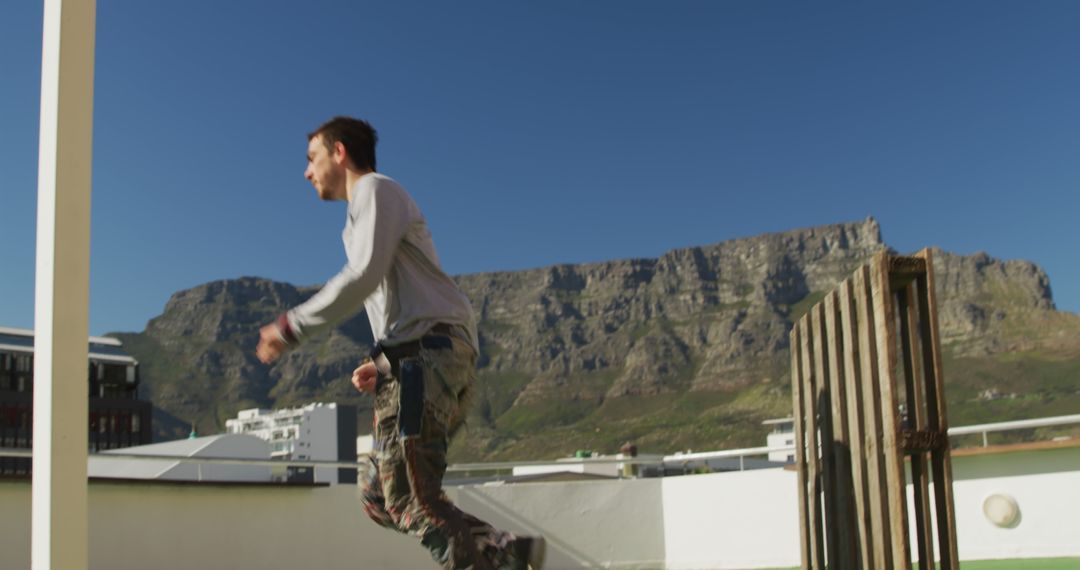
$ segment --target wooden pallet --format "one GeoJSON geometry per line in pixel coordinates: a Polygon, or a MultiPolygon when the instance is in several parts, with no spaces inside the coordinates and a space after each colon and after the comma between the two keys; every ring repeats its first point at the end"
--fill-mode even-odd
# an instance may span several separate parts
{"type": "Polygon", "coordinates": [[[935,557],[940,560],[940,570],[958,570],[951,470],[931,252],[926,249],[911,257],[878,254],[800,318],[791,332],[792,380],[795,423],[795,453],[799,484],[800,539],[803,569],[911,569],[910,529],[916,534],[919,569],[933,569],[935,557]],[[909,460],[914,496],[914,527],[909,524],[905,459],[909,460]]]}

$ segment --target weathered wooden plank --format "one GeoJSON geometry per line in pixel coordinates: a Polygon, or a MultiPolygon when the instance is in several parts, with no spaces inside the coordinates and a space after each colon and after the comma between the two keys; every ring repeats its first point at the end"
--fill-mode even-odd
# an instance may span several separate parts
{"type": "MultiPolygon", "coordinates": [[[[900,339],[904,376],[904,387],[907,410],[907,424],[902,426],[906,435],[911,432],[922,433],[926,428],[927,411],[925,410],[922,386],[923,377],[918,350],[921,346],[918,330],[918,317],[916,310],[914,284],[910,284],[897,294],[900,339]]],[[[929,499],[929,484],[927,452],[921,450],[909,453],[914,494],[915,526],[919,567],[923,570],[934,570],[934,540],[929,499]]]]}
{"type": "Polygon", "coordinates": [[[864,445],[866,461],[866,486],[869,500],[872,534],[875,538],[873,545],[872,568],[885,570],[892,569],[892,541],[887,537],[890,530],[890,513],[888,509],[884,459],[882,449],[882,430],[877,359],[877,345],[874,339],[875,321],[870,284],[870,267],[863,265],[853,275],[853,291],[857,314],[860,376],[862,381],[864,424],[864,445]]]}
{"type": "Polygon", "coordinates": [[[940,351],[940,341],[932,255],[930,249],[924,249],[915,256],[925,259],[926,273],[916,280],[916,294],[918,298],[923,352],[922,357],[924,368],[926,401],[928,410],[928,428],[945,434],[947,444],[930,453],[934,482],[934,491],[941,570],[957,570],[959,565],[956,541],[956,533],[951,464],[947,434],[948,427],[940,351]]]}
{"type": "Polygon", "coordinates": [[[838,508],[838,492],[834,438],[831,405],[830,382],[831,371],[828,365],[827,349],[828,339],[824,319],[824,305],[819,302],[810,309],[809,314],[813,338],[812,347],[813,353],[815,385],[815,395],[814,400],[817,407],[820,437],[822,486],[823,492],[825,553],[826,563],[829,568],[836,568],[838,548],[837,538],[840,530],[839,523],[835,518],[838,508]]]}
{"type": "Polygon", "coordinates": [[[842,570],[857,570],[857,530],[854,523],[854,503],[851,470],[851,449],[847,424],[844,373],[842,357],[843,345],[843,336],[839,318],[839,294],[835,290],[826,295],[822,302],[824,321],[825,356],[830,402],[830,429],[832,437],[828,442],[832,450],[834,509],[827,531],[835,535],[835,550],[829,552],[830,568],[842,570]]]}
{"type": "Polygon", "coordinates": [[[889,524],[888,531],[892,546],[892,567],[899,569],[910,568],[910,547],[907,539],[906,487],[902,460],[903,456],[898,441],[899,425],[897,407],[895,368],[896,364],[896,349],[895,318],[889,279],[889,256],[883,252],[875,255],[871,262],[870,280],[874,313],[875,338],[877,345],[877,366],[879,375],[885,480],[888,498],[889,524]]]}
{"type": "Polygon", "coordinates": [[[806,388],[803,375],[800,327],[797,322],[790,334],[791,370],[795,442],[795,457],[799,489],[798,500],[802,570],[810,570],[810,539],[809,530],[811,523],[809,516],[807,450],[804,431],[807,421],[803,394],[806,388]]]}
{"type": "Polygon", "coordinates": [[[911,256],[889,256],[887,260],[890,286],[893,291],[898,291],[902,289],[912,282],[916,277],[925,273],[925,262],[922,258],[911,256]]]}
{"type": "Polygon", "coordinates": [[[808,507],[810,511],[809,539],[811,566],[816,569],[825,569],[824,534],[822,511],[822,466],[819,457],[818,421],[819,415],[816,400],[816,387],[815,366],[812,349],[813,345],[813,329],[810,325],[810,318],[804,318],[799,323],[801,343],[804,391],[804,405],[808,422],[805,431],[807,444],[808,490],[808,507]]]}
{"type": "Polygon", "coordinates": [[[864,437],[865,432],[862,395],[863,391],[859,364],[860,360],[859,344],[857,339],[858,319],[853,297],[853,277],[839,285],[839,313],[842,349],[841,354],[845,390],[847,435],[851,451],[851,478],[854,490],[855,525],[859,557],[856,567],[867,568],[872,559],[875,537],[871,526],[864,437]]]}

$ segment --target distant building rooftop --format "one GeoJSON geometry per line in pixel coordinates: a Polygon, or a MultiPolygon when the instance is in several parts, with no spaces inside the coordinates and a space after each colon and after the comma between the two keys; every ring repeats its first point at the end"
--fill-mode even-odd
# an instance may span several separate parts
{"type": "MultiPolygon", "coordinates": [[[[89,358],[105,361],[127,364],[136,364],[136,360],[123,350],[121,341],[113,338],[89,336],[88,340],[89,358]]],[[[5,327],[0,327],[0,350],[7,350],[15,352],[34,353],[34,330],[5,327]]]]}

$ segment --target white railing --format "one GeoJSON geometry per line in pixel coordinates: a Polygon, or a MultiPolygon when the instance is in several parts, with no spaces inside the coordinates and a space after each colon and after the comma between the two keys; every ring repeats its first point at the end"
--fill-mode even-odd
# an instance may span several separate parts
{"type": "MultiPolygon", "coordinates": [[[[448,472],[492,471],[507,470],[516,467],[588,464],[592,465],[615,464],[629,465],[684,464],[688,462],[715,459],[740,458],[740,468],[744,467],[742,460],[748,457],[766,455],[773,452],[786,452],[794,450],[794,446],[762,447],[667,455],[660,458],[607,456],[582,458],[566,458],[554,460],[492,462],[455,464],[448,467],[448,472]]],[[[317,467],[356,468],[364,465],[358,462],[315,460],[269,459],[132,454],[111,452],[90,454],[94,459],[115,460],[152,460],[182,463],[223,464],[277,467],[317,467]]],[[[950,428],[948,432],[949,436],[983,434],[983,446],[987,445],[986,437],[988,433],[1032,428],[1080,424],[1080,414],[983,424],[950,428]]],[[[0,457],[32,458],[32,450],[26,449],[0,448],[0,457]]],[[[368,454],[358,454],[359,458],[368,454]]]]}
{"type": "Polygon", "coordinates": [[[1012,430],[1065,425],[1080,423],[1080,414],[1032,419],[992,423],[950,428],[947,433],[951,436],[977,434],[981,433],[984,447],[988,446],[987,434],[993,432],[1008,431],[1012,430]]]}

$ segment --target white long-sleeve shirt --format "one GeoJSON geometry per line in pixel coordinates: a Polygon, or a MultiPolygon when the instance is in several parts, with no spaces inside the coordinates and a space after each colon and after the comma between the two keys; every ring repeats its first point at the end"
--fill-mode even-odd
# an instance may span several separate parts
{"type": "Polygon", "coordinates": [[[293,335],[301,340],[326,330],[354,314],[363,306],[366,310],[375,341],[391,346],[419,338],[437,323],[460,325],[468,342],[478,351],[473,313],[468,299],[442,270],[426,221],[418,207],[402,186],[392,179],[379,173],[367,173],[355,182],[348,204],[346,224],[342,234],[347,260],[347,264],[310,299],[286,313],[293,335]]]}

